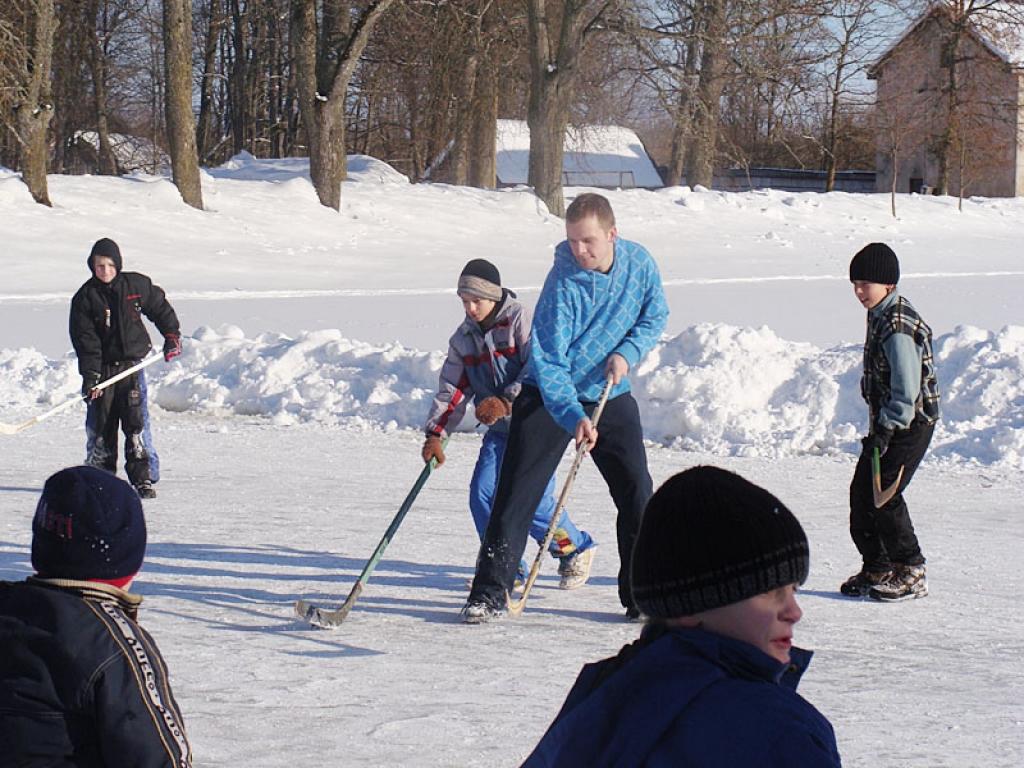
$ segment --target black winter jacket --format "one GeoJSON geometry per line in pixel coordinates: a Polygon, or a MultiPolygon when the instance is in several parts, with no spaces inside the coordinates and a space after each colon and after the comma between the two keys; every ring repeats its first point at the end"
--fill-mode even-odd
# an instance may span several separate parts
{"type": "Polygon", "coordinates": [[[178,319],[163,290],[157,286],[145,274],[120,271],[110,284],[105,284],[93,277],[83,284],[72,299],[69,325],[70,337],[78,357],[79,372],[84,376],[87,372],[102,373],[104,364],[141,360],[153,347],[141,316],[147,316],[163,335],[180,332],[178,319]]]}
{"type": "Polygon", "coordinates": [[[188,768],[193,763],[181,715],[171,691],[164,661],[152,638],[134,619],[141,597],[102,583],[33,578],[23,582],[0,582],[0,768],[114,768],[188,768]]]}

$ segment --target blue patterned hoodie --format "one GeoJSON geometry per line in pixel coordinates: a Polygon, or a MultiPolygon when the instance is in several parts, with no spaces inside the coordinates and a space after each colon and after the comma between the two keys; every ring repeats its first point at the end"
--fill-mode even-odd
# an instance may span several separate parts
{"type": "MultiPolygon", "coordinates": [[[[578,266],[567,240],[556,246],[554,264],[547,277],[536,307],[532,331],[531,357],[524,381],[538,387],[542,394],[546,409],[560,426],[571,434],[585,414],[581,402],[598,402],[605,382],[605,367],[609,355],[617,352],[627,361],[631,373],[641,359],[655,346],[664,330],[669,312],[656,263],[646,249],[637,243],[619,238],[615,241],[613,266],[607,274],[578,266]]],[[[623,378],[609,396],[614,397],[630,390],[629,378],[623,378]]]]}

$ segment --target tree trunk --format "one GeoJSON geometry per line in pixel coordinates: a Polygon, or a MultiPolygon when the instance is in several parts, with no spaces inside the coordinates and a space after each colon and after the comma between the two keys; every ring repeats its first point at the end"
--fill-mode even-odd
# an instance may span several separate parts
{"type": "Polygon", "coordinates": [[[195,140],[195,119],[192,111],[191,22],[191,9],[189,0],[163,0],[164,49],[164,64],[166,87],[165,118],[172,169],[172,178],[186,204],[199,209],[203,209],[200,175],[195,140]]]}
{"type": "Polygon", "coordinates": [[[693,101],[692,84],[697,78],[697,54],[700,46],[695,27],[686,45],[683,82],[680,86],[676,115],[674,114],[672,140],[669,162],[665,182],[667,186],[676,186],[680,184],[683,176],[693,128],[693,101]]]}
{"type": "Polygon", "coordinates": [[[48,147],[47,140],[47,129],[53,114],[50,91],[54,36],[57,26],[53,0],[39,0],[35,3],[36,15],[30,24],[31,30],[29,46],[30,59],[24,66],[25,84],[25,100],[15,106],[15,122],[17,139],[21,147],[21,168],[22,178],[36,203],[52,206],[48,195],[47,172],[48,147]]]}
{"type": "MultiPolygon", "coordinates": [[[[291,8],[291,48],[295,53],[295,65],[301,116],[306,130],[309,147],[310,177],[322,205],[340,210],[341,196],[340,185],[346,172],[344,104],[350,80],[375,26],[394,0],[373,0],[359,18],[341,49],[335,37],[342,21],[331,22],[331,15],[325,18],[326,26],[318,44],[315,0],[293,0],[291,8]]],[[[328,5],[332,12],[347,17],[335,3],[328,5]]]]}
{"type": "Polygon", "coordinates": [[[204,47],[203,72],[200,88],[200,106],[197,127],[197,154],[202,162],[208,161],[213,149],[218,143],[214,133],[213,116],[215,79],[217,75],[217,51],[222,21],[220,7],[220,0],[208,0],[207,11],[209,15],[207,22],[207,34],[204,47]]]}
{"type": "Polygon", "coordinates": [[[705,7],[703,50],[697,92],[694,133],[694,138],[688,159],[686,177],[691,186],[701,185],[708,188],[712,188],[717,144],[717,134],[727,55],[725,35],[726,31],[725,5],[724,0],[709,0],[705,7]]]}
{"type": "Polygon", "coordinates": [[[950,170],[953,165],[954,138],[958,130],[959,114],[959,86],[957,65],[960,52],[962,32],[959,24],[951,32],[952,37],[948,40],[946,53],[948,68],[946,89],[947,103],[946,121],[938,142],[937,152],[939,165],[939,174],[937,184],[937,193],[941,195],[949,195],[950,170]]]}
{"type": "Polygon", "coordinates": [[[458,100],[456,107],[454,134],[450,155],[450,180],[452,184],[466,185],[469,178],[469,154],[473,117],[472,113],[475,103],[475,93],[477,86],[479,58],[477,51],[471,50],[462,64],[462,76],[459,81],[458,100]]]}
{"type": "Polygon", "coordinates": [[[471,119],[471,144],[468,183],[472,186],[485,189],[492,189],[496,187],[496,152],[498,105],[498,95],[496,85],[496,73],[492,62],[485,62],[483,68],[478,77],[471,119]]]}
{"type": "Polygon", "coordinates": [[[586,32],[583,17],[588,1],[562,3],[559,10],[560,24],[557,49],[553,46],[546,0],[527,0],[529,36],[530,89],[527,121],[530,129],[529,184],[553,215],[564,216],[565,208],[562,184],[565,129],[568,124],[571,91],[575,83],[578,60],[584,49],[586,32]]]}
{"type": "MultiPolygon", "coordinates": [[[[90,0],[87,16],[89,26],[88,33],[88,51],[89,65],[93,87],[93,98],[96,116],[98,163],[98,170],[101,175],[117,175],[119,171],[116,159],[110,142],[108,118],[106,50],[100,39],[99,20],[99,0],[90,0]]],[[[105,39],[107,32],[105,19],[102,34],[105,39]]]]}

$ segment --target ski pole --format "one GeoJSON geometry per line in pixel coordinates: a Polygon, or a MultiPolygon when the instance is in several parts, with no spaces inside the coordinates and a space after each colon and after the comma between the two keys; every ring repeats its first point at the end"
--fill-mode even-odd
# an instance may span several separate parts
{"type": "MultiPolygon", "coordinates": [[[[66,401],[44,413],[29,419],[19,424],[12,424],[0,423],[0,434],[7,435],[13,435],[37,424],[49,418],[79,402],[88,399],[83,396],[77,396],[66,401]]],[[[94,389],[102,390],[163,358],[162,354],[158,353],[117,374],[98,384],[94,389]]]]}
{"type": "MultiPolygon", "coordinates": [[[[397,512],[344,602],[338,609],[332,611],[315,605],[305,600],[298,600],[295,605],[296,615],[316,626],[328,629],[336,628],[343,622],[355,604],[384,552],[397,531],[420,491],[425,484],[437,462],[436,458],[432,458],[426,465],[397,512]]],[[[442,449],[447,445],[448,436],[442,442],[442,449]]]]}
{"type": "MultiPolygon", "coordinates": [[[[524,585],[522,594],[518,600],[514,601],[506,594],[506,604],[509,615],[513,617],[519,617],[524,610],[526,601],[534,583],[538,577],[542,559],[552,539],[565,506],[576,475],[584,457],[588,451],[588,445],[585,441],[577,449],[576,456],[560,494],[545,536],[532,565],[527,579],[524,585]]],[[[610,374],[607,379],[592,419],[592,423],[596,429],[613,385],[613,380],[610,374]]]]}
{"type": "Polygon", "coordinates": [[[905,467],[901,464],[895,481],[888,487],[883,490],[881,482],[880,452],[878,447],[874,447],[872,457],[872,471],[873,499],[875,508],[880,508],[895,496],[899,490],[905,467]]]}

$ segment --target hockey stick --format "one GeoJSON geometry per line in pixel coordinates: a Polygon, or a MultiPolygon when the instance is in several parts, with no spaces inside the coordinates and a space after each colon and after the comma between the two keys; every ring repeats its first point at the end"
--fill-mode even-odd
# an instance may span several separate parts
{"type": "MultiPolygon", "coordinates": [[[[77,396],[43,413],[19,424],[12,424],[0,423],[0,434],[7,435],[13,435],[37,424],[49,418],[79,402],[87,400],[85,396],[77,396]]],[[[94,389],[102,390],[163,358],[162,352],[152,356],[98,384],[94,389]]]]}
{"type": "MultiPolygon", "coordinates": [[[[437,462],[433,457],[424,468],[396,514],[342,605],[334,611],[319,607],[305,600],[298,600],[295,605],[296,615],[317,627],[328,629],[337,628],[343,622],[354,606],[385,550],[397,531],[420,491],[425,484],[437,462]]],[[[442,442],[442,448],[449,442],[446,436],[442,442]]]]}
{"type": "Polygon", "coordinates": [[[874,504],[875,508],[881,508],[898,493],[905,467],[901,465],[895,480],[889,487],[883,489],[881,483],[880,453],[878,447],[874,447],[872,457],[872,471],[873,493],[874,504]]]}
{"type": "MultiPolygon", "coordinates": [[[[517,617],[522,614],[530,591],[538,576],[542,559],[553,537],[562,513],[566,505],[569,494],[582,461],[589,449],[589,445],[585,442],[578,447],[574,461],[561,491],[544,539],[535,558],[519,599],[514,602],[506,592],[506,606],[510,616],[517,617]]],[[[592,418],[592,424],[596,429],[613,385],[613,378],[609,375],[592,418]]]]}

